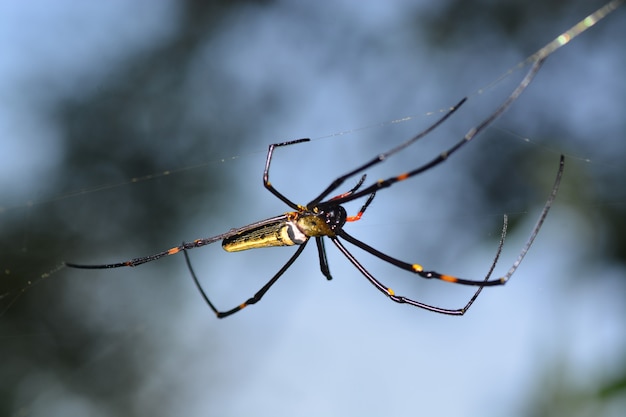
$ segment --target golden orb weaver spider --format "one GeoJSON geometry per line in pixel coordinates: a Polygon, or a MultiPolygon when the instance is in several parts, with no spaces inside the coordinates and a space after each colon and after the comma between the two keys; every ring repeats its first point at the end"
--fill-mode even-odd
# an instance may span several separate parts
{"type": "Polygon", "coordinates": [[[334,192],[348,179],[361,173],[407,147],[428,134],[450,117],[467,99],[462,99],[441,118],[425,130],[394,148],[336,179],[316,197],[305,206],[296,204],[273,187],[268,177],[274,148],[306,142],[311,139],[302,139],[270,145],[266,159],[263,180],[265,188],[290,207],[293,211],[220,234],[212,237],[194,240],[155,254],[112,264],[88,265],[65,263],[67,267],[87,269],[100,269],[136,266],[168,256],[183,252],[191,275],[203,298],[218,318],[227,317],[260,300],[269,289],[291,266],[304,250],[310,238],[315,238],[321,272],[330,281],[331,276],[323,237],[328,237],[340,251],[372,285],[395,302],[407,304],[433,312],[450,315],[463,315],[471,306],[485,286],[496,286],[505,284],[518,267],[539,231],[556,196],[563,171],[564,159],[562,155],[554,186],[537,223],[517,259],[505,276],[490,281],[491,274],[498,260],[506,236],[507,219],[505,215],[500,243],[488,274],[483,280],[470,280],[426,270],[419,264],[405,262],[384,253],[353,237],[344,230],[345,223],[359,220],[379,190],[415,176],[440,164],[498,118],[523,91],[537,73],[543,62],[543,58],[536,61],[519,85],[503,103],[483,122],[470,130],[462,139],[430,161],[412,170],[384,180],[379,180],[361,189],[366,177],[365,173],[350,191],[325,199],[334,192]],[[220,240],[225,251],[233,252],[263,247],[299,245],[298,249],[271,279],[249,299],[237,306],[225,311],[219,311],[210,300],[199,282],[186,251],[211,244],[220,240]],[[479,287],[464,307],[457,309],[446,309],[427,304],[399,295],[376,278],[349,252],[340,239],[344,240],[381,260],[426,279],[436,279],[452,283],[479,287]],[[347,216],[343,204],[366,196],[367,200],[355,216],[347,216]]]}

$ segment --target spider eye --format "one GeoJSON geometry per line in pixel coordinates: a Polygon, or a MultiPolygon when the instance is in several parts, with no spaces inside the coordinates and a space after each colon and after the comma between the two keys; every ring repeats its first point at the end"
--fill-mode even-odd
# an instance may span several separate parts
{"type": "Polygon", "coordinates": [[[328,224],[332,231],[342,226],[346,223],[347,215],[346,210],[341,206],[336,206],[324,212],[326,224],[328,224]]]}

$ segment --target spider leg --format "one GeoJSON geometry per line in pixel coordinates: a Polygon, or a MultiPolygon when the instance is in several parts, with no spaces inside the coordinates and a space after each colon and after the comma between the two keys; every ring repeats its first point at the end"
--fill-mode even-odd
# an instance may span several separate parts
{"type": "Polygon", "coordinates": [[[550,195],[531,234],[515,262],[513,264],[507,273],[503,278],[506,282],[512,276],[517,269],[532,245],[547,216],[550,209],[557,195],[564,169],[564,155],[560,155],[559,167],[555,181],[550,195]]]}
{"type": "MultiPolygon", "coordinates": [[[[503,278],[485,281],[483,280],[473,280],[465,279],[454,276],[426,270],[419,264],[411,264],[390,256],[353,237],[342,229],[337,235],[352,244],[382,260],[391,264],[401,269],[418,275],[423,278],[430,279],[434,279],[463,285],[476,286],[495,286],[502,285],[507,281],[503,278]]],[[[503,234],[506,233],[507,220],[505,216],[505,222],[503,228],[503,234]]]]}
{"type": "Polygon", "coordinates": [[[258,291],[250,298],[239,305],[226,311],[219,311],[210,300],[199,281],[194,271],[186,249],[183,249],[183,251],[188,268],[195,284],[205,301],[218,318],[222,318],[227,317],[241,310],[250,305],[257,303],[271,287],[287,270],[301,254],[308,241],[306,241],[300,245],[296,251],[280,270],[258,291]]]}
{"type": "Polygon", "coordinates": [[[372,192],[357,214],[353,216],[348,216],[346,219],[347,222],[352,222],[360,220],[362,216],[373,200],[376,194],[375,192],[372,192]]]}
{"type": "MultiPolygon", "coordinates": [[[[447,160],[450,156],[470,141],[491,124],[501,115],[505,112],[508,108],[522,93],[530,83],[538,72],[545,60],[545,57],[536,60],[531,68],[516,88],[502,104],[488,117],[478,125],[470,129],[462,139],[430,161],[415,169],[384,180],[380,180],[365,188],[342,198],[321,203],[319,202],[328,194],[326,189],[316,200],[309,204],[317,203],[315,205],[323,206],[326,204],[340,204],[357,199],[363,196],[390,186],[397,182],[405,180],[419,174],[432,168],[447,160]]],[[[393,149],[390,153],[380,155],[379,157],[372,161],[334,181],[329,188],[332,190],[335,183],[339,182],[339,185],[346,178],[359,172],[379,162],[397,150],[393,149]]],[[[444,117],[448,116],[460,105],[457,105],[453,110],[444,117]]],[[[443,122],[444,118],[437,123],[443,122]]],[[[412,138],[410,142],[416,138],[412,138]]]]}
{"type": "MultiPolygon", "coordinates": [[[[390,156],[404,149],[431,132],[449,118],[468,98],[463,98],[443,116],[433,124],[421,132],[387,152],[379,155],[373,159],[366,163],[336,179],[319,195],[306,206],[309,208],[316,207],[322,200],[344,183],[345,180],[383,161],[390,156]]],[[[336,197],[329,201],[340,200],[339,204],[342,204],[343,202],[352,200],[355,198],[349,198],[349,200],[344,199],[352,196],[355,194],[351,191],[348,196],[336,197]]],[[[366,193],[358,193],[359,196],[373,192],[371,190],[366,193]]]]}
{"type": "MultiPolygon", "coordinates": [[[[366,279],[380,291],[387,296],[393,301],[399,303],[405,303],[429,311],[442,314],[458,316],[464,315],[467,310],[471,306],[482,290],[482,286],[476,291],[470,300],[463,308],[457,309],[447,309],[427,304],[402,296],[398,296],[391,288],[387,287],[377,279],[364,267],[357,260],[342,244],[336,236],[330,239],[350,262],[364,275],[366,279]]],[[[502,239],[500,245],[497,255],[489,272],[483,282],[489,282],[490,275],[497,261],[503,242],[502,239]]]]}
{"type": "MultiPolygon", "coordinates": [[[[497,251],[490,268],[483,281],[488,281],[492,274],[496,266],[500,256],[504,243],[506,237],[506,233],[508,224],[508,218],[505,213],[503,221],[503,226],[499,243],[497,251]]],[[[458,313],[448,313],[454,315],[464,315],[466,311],[470,308],[478,297],[484,287],[481,285],[476,291],[473,295],[468,301],[465,306],[460,309],[456,310],[450,310],[455,312],[458,311],[458,313]]]]}
{"type": "Polygon", "coordinates": [[[367,174],[363,174],[357,183],[352,189],[345,193],[340,194],[330,199],[334,200],[342,198],[348,196],[352,194],[359,189],[364,182],[366,178],[367,174]]]}
{"type": "MultiPolygon", "coordinates": [[[[402,296],[398,296],[391,288],[387,287],[377,279],[364,267],[358,261],[336,237],[331,239],[336,246],[346,257],[366,278],[373,285],[380,291],[387,296],[393,301],[399,303],[404,303],[433,312],[449,315],[460,316],[464,315],[477,298],[485,285],[480,285],[478,289],[464,306],[458,309],[447,309],[427,304],[402,296]]],[[[499,259],[504,243],[508,221],[505,215],[501,237],[495,257],[489,270],[482,283],[493,282],[489,280],[499,259]]]]}
{"type": "MultiPolygon", "coordinates": [[[[372,275],[341,243],[338,238],[332,238],[333,242],[346,257],[361,273],[375,287],[384,294],[397,303],[403,304],[407,304],[433,312],[453,316],[460,316],[464,315],[478,297],[484,286],[482,285],[477,289],[467,303],[463,307],[455,309],[442,308],[420,302],[400,295],[396,295],[392,289],[386,286],[372,275]]],[[[482,282],[488,282],[502,252],[508,221],[505,214],[502,229],[502,233],[500,237],[500,243],[498,243],[498,249],[487,274],[482,282]]]]}
{"type": "MultiPolygon", "coordinates": [[[[374,191],[369,197],[360,209],[356,215],[352,216],[348,216],[346,219],[347,222],[352,222],[360,220],[366,209],[370,205],[374,198],[376,193],[374,191]]],[[[345,193],[340,194],[332,198],[330,201],[346,197],[352,194],[357,191],[364,182],[366,178],[366,174],[363,174],[358,182],[352,189],[345,193]]]]}
{"type": "Polygon", "coordinates": [[[268,153],[266,159],[263,177],[263,181],[264,187],[268,190],[275,196],[285,203],[294,210],[301,211],[303,210],[303,207],[293,202],[273,187],[273,186],[269,180],[269,171],[271,163],[272,156],[275,148],[278,147],[291,145],[310,141],[309,137],[296,140],[274,144],[269,145],[268,153]]]}
{"type": "Polygon", "coordinates": [[[332,280],[332,278],[329,267],[325,247],[324,241],[323,237],[316,237],[316,241],[318,252],[320,267],[321,272],[325,276],[327,280],[332,280]]]}
{"type": "Polygon", "coordinates": [[[191,242],[184,242],[180,245],[152,255],[136,258],[126,261],[108,264],[104,264],[88,265],[65,262],[64,265],[71,268],[84,269],[104,269],[124,267],[134,267],[142,264],[160,259],[167,256],[174,255],[183,251],[204,246],[213,243],[233,234],[229,232],[223,234],[203,239],[198,239],[191,242]]]}

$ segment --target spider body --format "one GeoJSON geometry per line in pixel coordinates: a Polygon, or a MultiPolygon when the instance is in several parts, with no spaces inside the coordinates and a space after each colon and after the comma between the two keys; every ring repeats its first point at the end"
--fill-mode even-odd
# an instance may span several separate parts
{"type": "Polygon", "coordinates": [[[316,212],[304,208],[300,211],[294,211],[252,224],[239,230],[237,233],[222,240],[222,248],[228,252],[234,252],[265,247],[303,245],[310,237],[335,236],[335,230],[342,227],[347,221],[347,215],[345,209],[339,205],[330,209],[316,212]]]}
{"type": "Polygon", "coordinates": [[[404,181],[441,164],[499,117],[522,92],[534,77],[543,63],[543,58],[536,61],[522,81],[506,100],[484,121],[467,132],[463,138],[428,162],[414,169],[386,179],[377,180],[367,186],[363,186],[366,176],[363,172],[406,148],[431,132],[451,116],[467,99],[462,99],[430,127],[385,153],[379,155],[336,179],[314,199],[304,206],[295,203],[276,189],[269,180],[270,166],[275,148],[309,142],[307,138],[269,145],[263,176],[263,185],[271,193],[290,207],[292,211],[211,237],[193,240],[152,255],[110,264],[87,265],[66,263],[68,267],[87,269],[100,269],[136,266],[182,252],[193,280],[205,301],[218,318],[227,317],[260,300],[264,295],[291,266],[301,254],[312,237],[316,241],[320,270],[328,280],[332,279],[325,248],[325,239],[329,239],[357,270],[378,290],[395,302],[407,304],[433,312],[450,315],[464,315],[485,286],[496,286],[505,284],[515,271],[532,244],[556,196],[563,170],[564,161],[562,156],[553,188],[536,225],[514,264],[502,278],[490,279],[500,255],[506,233],[507,219],[505,214],[500,242],[490,268],[484,279],[480,280],[467,279],[424,269],[421,264],[405,262],[382,252],[352,236],[345,230],[344,225],[348,222],[358,221],[379,191],[390,187],[397,182],[404,181]],[[226,311],[219,310],[210,300],[200,283],[192,267],[187,251],[221,241],[226,252],[237,252],[250,249],[283,246],[297,246],[296,250],[274,276],[258,291],[244,302],[226,311]],[[455,309],[443,308],[423,303],[397,294],[369,272],[344,245],[343,240],[369,254],[406,272],[428,279],[435,279],[451,283],[478,287],[464,307],[455,309]],[[342,204],[365,197],[366,201],[356,215],[348,216],[342,204]],[[360,181],[348,191],[329,198],[345,181],[361,173],[360,181]]]}

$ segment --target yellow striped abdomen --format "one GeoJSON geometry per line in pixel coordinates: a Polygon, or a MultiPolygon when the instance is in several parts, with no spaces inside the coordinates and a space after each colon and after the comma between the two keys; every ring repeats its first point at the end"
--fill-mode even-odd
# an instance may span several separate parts
{"type": "Polygon", "coordinates": [[[299,229],[296,223],[290,220],[286,221],[283,220],[249,229],[227,238],[222,241],[222,245],[223,249],[229,252],[234,252],[257,248],[277,246],[286,246],[299,245],[307,241],[308,237],[299,229]]]}

